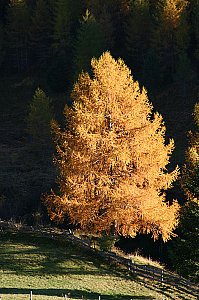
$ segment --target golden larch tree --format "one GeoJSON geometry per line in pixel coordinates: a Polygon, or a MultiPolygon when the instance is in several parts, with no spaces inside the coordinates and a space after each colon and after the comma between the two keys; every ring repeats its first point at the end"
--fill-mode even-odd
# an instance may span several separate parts
{"type": "Polygon", "coordinates": [[[165,241],[171,237],[173,230],[177,225],[178,205],[174,200],[172,205],[165,202],[165,190],[169,188],[178,175],[178,168],[169,173],[166,167],[174,147],[173,139],[165,146],[165,127],[161,116],[157,113],[152,113],[153,108],[148,99],[145,89],[140,90],[138,82],[134,81],[128,68],[121,59],[114,60],[108,51],[98,59],[92,59],[93,80],[87,73],[82,73],[74,86],[71,96],[73,100],[73,107],[65,109],[66,129],[62,131],[56,122],[52,124],[55,135],[56,150],[55,161],[59,171],[58,183],[59,187],[59,193],[52,192],[44,198],[51,219],[59,222],[64,220],[67,215],[71,222],[88,232],[108,232],[115,231],[119,234],[133,237],[138,233],[151,233],[155,239],[161,234],[165,241]]]}

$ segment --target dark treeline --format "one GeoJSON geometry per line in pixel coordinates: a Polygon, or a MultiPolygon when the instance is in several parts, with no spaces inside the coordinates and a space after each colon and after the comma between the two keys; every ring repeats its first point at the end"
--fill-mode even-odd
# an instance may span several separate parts
{"type": "Polygon", "coordinates": [[[110,50],[113,56],[121,56],[132,70],[134,75],[140,82],[149,87],[176,82],[183,84],[182,92],[186,93],[186,82],[194,76],[199,64],[199,56],[198,52],[199,42],[199,5],[197,0],[188,1],[182,0],[169,1],[163,0],[156,1],[142,0],[110,0],[106,1],[90,0],[83,1],[79,0],[68,1],[60,0],[30,0],[18,1],[0,0],[0,46],[1,58],[0,62],[1,70],[8,72],[19,72],[33,68],[47,68],[47,74],[49,85],[56,90],[64,90],[69,87],[81,70],[89,70],[90,60],[93,56],[99,56],[104,50],[110,50]]]}
{"type": "MultiPolygon", "coordinates": [[[[121,57],[132,71],[133,77],[138,80],[141,86],[146,86],[149,94],[149,98],[156,110],[163,115],[167,129],[167,138],[174,137],[176,148],[169,167],[173,168],[177,163],[183,167],[185,159],[185,151],[188,145],[187,132],[193,128],[193,117],[194,105],[198,102],[199,82],[199,0],[193,0],[8,0],[0,0],[0,103],[2,107],[0,160],[1,164],[0,187],[0,218],[14,218],[22,220],[30,224],[49,220],[40,199],[42,193],[49,191],[51,187],[56,185],[55,180],[55,171],[52,162],[53,148],[49,141],[50,129],[46,124],[52,116],[62,121],[62,113],[65,103],[70,103],[70,93],[73,85],[82,70],[91,72],[90,63],[92,57],[99,57],[104,51],[109,50],[114,58],[121,57]]],[[[155,244],[150,240],[138,237],[132,241],[133,248],[140,248],[146,255],[155,252],[157,259],[164,255],[165,249],[160,241],[155,244]]],[[[197,224],[198,216],[198,206],[190,209],[183,208],[185,217],[178,232],[185,240],[192,230],[185,231],[185,239],[182,232],[190,221],[197,224]]],[[[167,195],[168,200],[177,198],[181,204],[185,204],[187,197],[182,190],[180,179],[174,188],[167,195]]],[[[191,236],[191,241],[184,257],[193,250],[192,243],[198,239],[198,231],[191,236]]],[[[174,243],[171,257],[176,257],[176,253],[181,250],[181,241],[179,237],[179,245],[174,243]]],[[[130,249],[129,241],[124,240],[122,245],[130,249]]],[[[198,189],[198,178],[194,187],[194,194],[198,189]]],[[[183,271],[181,260],[176,268],[183,271]]],[[[198,255],[194,252],[193,261],[198,255]]],[[[193,278],[198,271],[194,270],[193,278]]]]}

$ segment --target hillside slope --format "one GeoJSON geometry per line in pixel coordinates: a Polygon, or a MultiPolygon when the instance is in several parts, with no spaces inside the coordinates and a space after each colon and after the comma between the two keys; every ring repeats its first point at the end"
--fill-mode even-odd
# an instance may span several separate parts
{"type": "Polygon", "coordinates": [[[140,279],[133,276],[124,268],[110,264],[95,254],[79,247],[66,240],[53,240],[35,233],[26,233],[8,232],[2,231],[0,235],[1,242],[0,247],[0,291],[3,300],[20,300],[27,299],[31,289],[35,299],[39,300],[44,299],[61,299],[65,293],[71,299],[98,299],[100,294],[102,300],[121,299],[158,299],[197,299],[190,293],[185,293],[174,288],[151,282],[140,279]]]}

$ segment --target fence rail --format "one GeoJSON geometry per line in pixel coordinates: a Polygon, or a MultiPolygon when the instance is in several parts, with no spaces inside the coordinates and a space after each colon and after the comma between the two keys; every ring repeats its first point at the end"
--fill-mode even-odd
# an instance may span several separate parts
{"type": "MultiPolygon", "coordinates": [[[[13,222],[0,221],[0,230],[9,230],[7,229],[23,232],[36,232],[40,234],[44,237],[55,239],[64,238],[71,241],[73,243],[77,244],[83,248],[95,252],[95,254],[113,263],[119,264],[125,266],[129,271],[132,276],[141,278],[144,280],[148,280],[153,282],[157,282],[163,285],[169,285],[181,291],[192,295],[198,297],[199,295],[199,286],[180,276],[176,275],[169,271],[149,265],[144,265],[138,264],[128,258],[117,255],[115,252],[106,252],[98,250],[92,247],[90,241],[75,236],[71,230],[60,230],[55,228],[39,226],[39,227],[28,226],[13,222]]],[[[0,300],[2,299],[0,295],[0,300]]]]}
{"type": "Polygon", "coordinates": [[[185,292],[197,297],[198,295],[199,297],[199,286],[182,277],[178,275],[174,275],[172,272],[166,271],[163,269],[148,265],[141,265],[136,263],[130,259],[119,256],[114,253],[103,253],[99,252],[99,256],[100,255],[110,260],[114,261],[127,267],[132,275],[141,277],[145,280],[149,280],[151,281],[158,282],[165,285],[170,285],[179,289],[183,292],[185,292]]]}

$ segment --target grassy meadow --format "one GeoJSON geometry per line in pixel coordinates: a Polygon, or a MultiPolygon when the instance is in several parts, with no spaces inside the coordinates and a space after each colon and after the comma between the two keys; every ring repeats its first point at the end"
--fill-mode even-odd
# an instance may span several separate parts
{"type": "Polygon", "coordinates": [[[0,293],[3,300],[21,300],[30,299],[30,291],[33,290],[33,300],[64,299],[64,294],[69,299],[99,299],[100,294],[101,300],[122,299],[120,300],[135,299],[197,299],[172,288],[163,286],[132,277],[127,270],[108,264],[96,255],[90,252],[81,249],[67,241],[58,241],[43,237],[33,233],[29,234],[16,233],[12,232],[8,233],[2,232],[0,235],[0,293]]]}

